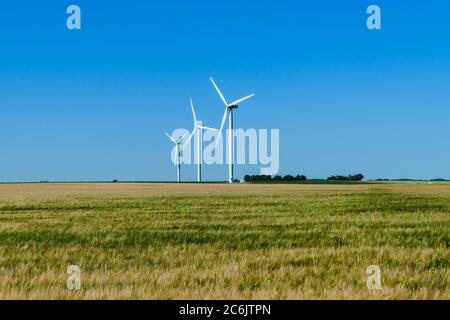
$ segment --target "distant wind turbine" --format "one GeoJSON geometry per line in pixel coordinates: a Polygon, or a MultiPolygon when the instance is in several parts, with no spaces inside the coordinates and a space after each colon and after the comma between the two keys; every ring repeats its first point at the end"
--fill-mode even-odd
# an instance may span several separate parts
{"type": "Polygon", "coordinates": [[[229,176],[229,183],[234,183],[234,170],[233,165],[234,159],[233,124],[233,110],[238,108],[239,104],[255,96],[255,93],[237,100],[231,103],[227,102],[222,93],[211,76],[210,79],[216,90],[219,96],[225,105],[226,106],[224,114],[221,125],[219,130],[219,134],[216,141],[216,148],[217,148],[226,119],[227,115],[229,116],[228,144],[228,154],[229,176]]]}
{"type": "Polygon", "coordinates": [[[183,143],[182,142],[184,139],[188,134],[188,131],[187,133],[180,138],[181,139],[176,140],[171,136],[167,133],[165,133],[170,140],[176,145],[176,164],[175,164],[177,168],[177,182],[181,182],[181,164],[180,160],[181,154],[181,147],[183,143]]]}
{"type": "Polygon", "coordinates": [[[201,171],[202,159],[203,149],[202,151],[203,146],[202,142],[203,138],[203,130],[207,130],[218,131],[218,129],[212,128],[205,126],[204,126],[202,121],[198,121],[196,115],[194,105],[191,97],[190,99],[190,103],[193,115],[194,123],[194,127],[193,131],[186,142],[183,148],[183,150],[188,146],[193,136],[197,133],[196,139],[197,141],[197,181],[200,182],[202,181],[202,173],[201,171]]]}

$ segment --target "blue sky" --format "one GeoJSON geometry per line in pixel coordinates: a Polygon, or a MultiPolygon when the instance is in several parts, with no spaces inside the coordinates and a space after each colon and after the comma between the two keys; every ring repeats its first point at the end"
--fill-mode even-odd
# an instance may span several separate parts
{"type": "MultiPolygon", "coordinates": [[[[218,126],[224,109],[207,78],[212,74],[228,96],[237,97],[253,92],[258,95],[236,112],[235,126],[241,128],[280,128],[280,174],[304,174],[310,177],[325,177],[329,175],[363,173],[369,178],[450,178],[450,125],[450,4],[444,1],[318,1],[280,0],[150,1],[18,0],[1,3],[0,19],[0,181],[79,180],[173,180],[176,172],[170,161],[171,145],[163,133],[178,128],[191,129],[192,121],[188,100],[191,95],[196,101],[198,114],[208,125],[218,126]],[[82,12],[82,31],[68,31],[66,27],[66,7],[71,4],[80,5],[82,12]],[[376,3],[382,8],[382,31],[369,31],[366,27],[366,7],[376,3]]],[[[226,166],[205,167],[204,176],[210,180],[226,180],[226,166]]],[[[259,166],[236,168],[237,177],[259,173],[259,166]]],[[[186,179],[195,180],[195,166],[183,166],[183,174],[186,179]]]]}

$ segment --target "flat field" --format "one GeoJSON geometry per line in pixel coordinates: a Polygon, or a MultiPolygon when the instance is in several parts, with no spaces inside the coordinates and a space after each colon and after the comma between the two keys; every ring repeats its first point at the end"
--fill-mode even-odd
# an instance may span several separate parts
{"type": "Polygon", "coordinates": [[[270,185],[181,184],[94,183],[90,184],[0,184],[0,299],[325,299],[450,299],[450,184],[270,185]],[[78,265],[81,270],[81,289],[72,291],[66,287],[68,265],[78,265]],[[366,283],[369,276],[366,271],[372,264],[381,268],[381,290],[369,290],[366,283]]]}

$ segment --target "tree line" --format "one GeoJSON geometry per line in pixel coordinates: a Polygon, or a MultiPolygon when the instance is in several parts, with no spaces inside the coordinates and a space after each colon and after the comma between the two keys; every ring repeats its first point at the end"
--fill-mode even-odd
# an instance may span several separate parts
{"type": "Polygon", "coordinates": [[[332,176],[327,178],[328,181],[361,181],[364,179],[364,175],[360,174],[355,174],[357,175],[341,176],[332,176]]]}
{"type": "MultiPolygon", "coordinates": [[[[282,176],[276,175],[278,176],[262,175],[245,175],[244,180],[246,182],[267,182],[290,181],[306,181],[309,179],[304,175],[298,175],[294,176],[290,175],[282,176]]],[[[361,181],[365,178],[363,174],[355,174],[357,175],[341,176],[340,175],[334,176],[327,177],[327,181],[361,181]]]]}
{"type": "Polygon", "coordinates": [[[262,175],[247,175],[243,178],[245,182],[258,182],[263,181],[267,182],[274,181],[306,181],[307,177],[303,175],[292,176],[292,175],[281,176],[277,175],[278,176],[262,175]]]}

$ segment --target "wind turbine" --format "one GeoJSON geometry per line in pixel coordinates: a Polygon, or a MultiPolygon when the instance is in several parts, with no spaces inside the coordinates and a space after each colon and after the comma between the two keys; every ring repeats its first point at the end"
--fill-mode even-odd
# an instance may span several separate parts
{"type": "Polygon", "coordinates": [[[167,133],[165,133],[170,140],[176,145],[176,157],[177,177],[177,181],[178,183],[181,182],[181,165],[180,160],[181,150],[180,148],[182,144],[183,139],[187,136],[188,132],[180,138],[181,139],[176,140],[171,136],[167,133]]]}
{"type": "Polygon", "coordinates": [[[239,104],[255,96],[255,93],[237,100],[231,103],[227,102],[222,93],[211,76],[210,79],[221,99],[224,103],[226,107],[219,132],[216,142],[216,148],[220,140],[221,134],[228,114],[229,118],[228,143],[228,154],[229,176],[229,183],[234,183],[234,170],[233,166],[234,158],[234,145],[233,136],[234,138],[233,129],[233,110],[238,108],[239,104]]]}
{"type": "Polygon", "coordinates": [[[217,129],[212,128],[205,126],[204,126],[202,121],[198,121],[196,115],[192,98],[190,98],[190,103],[193,115],[194,123],[194,127],[193,131],[189,137],[183,148],[183,150],[188,146],[193,136],[197,133],[196,139],[197,141],[197,181],[200,182],[202,181],[201,167],[202,163],[202,148],[203,130],[207,130],[218,131],[217,129]]]}

